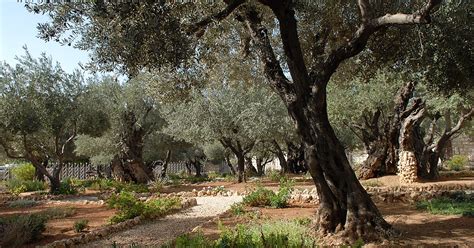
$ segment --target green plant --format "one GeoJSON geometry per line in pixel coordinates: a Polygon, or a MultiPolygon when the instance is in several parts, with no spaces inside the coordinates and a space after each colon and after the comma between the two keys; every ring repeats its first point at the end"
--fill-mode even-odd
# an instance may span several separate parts
{"type": "Polygon", "coordinates": [[[25,192],[37,191],[46,189],[46,184],[43,182],[35,180],[24,180],[16,179],[14,178],[7,181],[6,186],[9,191],[14,194],[19,194],[25,192]]]}
{"type": "Polygon", "coordinates": [[[85,219],[81,219],[83,220],[78,220],[74,222],[73,229],[74,227],[75,232],[79,233],[84,231],[88,226],[88,223],[89,221],[85,219]]]}
{"type": "Polygon", "coordinates": [[[463,169],[467,164],[469,161],[467,157],[462,155],[455,155],[449,160],[445,162],[450,170],[459,171],[463,169]]]}
{"type": "Polygon", "coordinates": [[[275,170],[272,170],[268,171],[267,175],[269,179],[273,182],[279,182],[284,175],[281,174],[280,171],[275,170]]]}
{"type": "Polygon", "coordinates": [[[212,241],[209,240],[204,237],[202,233],[198,233],[193,235],[189,234],[184,234],[180,236],[179,236],[173,241],[163,245],[161,248],[187,248],[191,247],[196,248],[202,248],[209,247],[209,245],[212,241]]]}
{"type": "Polygon", "coordinates": [[[239,202],[240,203],[235,203],[231,205],[230,209],[231,213],[233,213],[235,215],[241,215],[245,213],[244,205],[243,204],[239,202]]]}
{"type": "Polygon", "coordinates": [[[248,206],[257,207],[270,206],[272,197],[276,194],[272,191],[261,186],[258,186],[255,190],[243,198],[243,203],[248,206]]]}
{"type": "Polygon", "coordinates": [[[467,194],[462,192],[460,193],[454,194],[448,197],[440,197],[429,200],[421,201],[416,204],[417,209],[427,210],[429,212],[433,214],[450,215],[455,215],[460,214],[466,216],[470,216],[474,215],[474,194],[467,194]]]}
{"type": "Polygon", "coordinates": [[[59,190],[55,191],[57,192],[52,192],[53,194],[62,195],[73,195],[78,193],[78,191],[73,182],[70,178],[66,178],[66,179],[60,182],[60,185],[59,190]]]}
{"type": "Polygon", "coordinates": [[[19,247],[26,243],[36,239],[45,229],[45,224],[47,220],[44,216],[36,214],[31,214],[29,215],[21,215],[17,216],[5,217],[0,218],[0,230],[2,230],[0,233],[0,247],[19,247]]]}
{"type": "Polygon", "coordinates": [[[8,207],[13,208],[19,208],[32,207],[38,205],[38,202],[34,201],[35,200],[20,199],[19,200],[15,200],[8,203],[8,207]]]}
{"type": "Polygon", "coordinates": [[[143,202],[141,201],[131,193],[126,191],[123,191],[118,194],[112,195],[107,202],[109,207],[117,209],[118,211],[110,220],[111,223],[116,223],[124,221],[138,216],[142,216],[145,218],[155,218],[164,215],[170,211],[180,206],[180,202],[179,198],[167,198],[151,200],[147,202],[143,202]]]}
{"type": "Polygon", "coordinates": [[[56,207],[54,208],[49,208],[39,213],[38,214],[45,217],[47,219],[52,219],[69,217],[75,214],[75,209],[71,207],[56,207]]]}
{"type": "Polygon", "coordinates": [[[295,222],[287,221],[272,221],[261,224],[237,225],[237,227],[233,229],[224,229],[221,233],[220,238],[215,243],[214,247],[262,247],[260,248],[269,247],[315,247],[315,241],[308,233],[308,228],[295,222]]]}
{"type": "Polygon", "coordinates": [[[280,183],[279,190],[270,200],[270,205],[275,208],[282,208],[287,207],[290,196],[294,186],[294,181],[283,177],[280,180],[280,183]]]}
{"type": "Polygon", "coordinates": [[[243,199],[244,204],[255,207],[259,206],[261,207],[266,206],[270,206],[276,208],[282,208],[287,207],[290,196],[294,185],[294,181],[290,180],[285,177],[280,177],[280,184],[278,192],[274,194],[274,192],[261,186],[258,186],[257,189],[246,196],[243,199]]]}
{"type": "Polygon", "coordinates": [[[154,181],[150,186],[149,188],[150,192],[154,192],[157,193],[161,191],[162,191],[162,190],[164,186],[162,182],[160,181],[154,181]]]}
{"type": "Polygon", "coordinates": [[[382,182],[377,179],[375,180],[370,180],[362,181],[361,184],[366,187],[379,187],[385,185],[382,182]]]}
{"type": "Polygon", "coordinates": [[[11,174],[12,172],[13,177],[19,180],[25,181],[30,180],[34,180],[35,176],[35,167],[30,163],[24,163],[22,164],[17,166],[11,169],[11,174]]]}

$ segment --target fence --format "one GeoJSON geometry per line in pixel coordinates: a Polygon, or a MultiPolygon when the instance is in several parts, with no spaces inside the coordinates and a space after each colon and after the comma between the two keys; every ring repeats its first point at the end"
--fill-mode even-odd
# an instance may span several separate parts
{"type": "MultiPolygon", "coordinates": [[[[106,176],[110,170],[110,165],[94,165],[90,163],[65,163],[61,171],[60,175],[60,179],[71,178],[80,179],[84,179],[96,177],[100,173],[104,176],[106,176]]],[[[195,168],[192,166],[188,169],[185,161],[179,161],[175,162],[169,162],[167,172],[169,174],[175,174],[186,173],[190,170],[193,175],[195,172],[195,168]]],[[[0,168],[0,180],[7,180],[11,178],[10,168],[0,168]]],[[[153,169],[154,174],[157,179],[160,176],[162,168],[160,161],[156,161],[151,164],[156,164],[153,169]]],[[[52,173],[55,163],[50,163],[47,169],[49,173],[52,173]]],[[[205,173],[207,166],[203,165],[202,170],[205,173]]]]}

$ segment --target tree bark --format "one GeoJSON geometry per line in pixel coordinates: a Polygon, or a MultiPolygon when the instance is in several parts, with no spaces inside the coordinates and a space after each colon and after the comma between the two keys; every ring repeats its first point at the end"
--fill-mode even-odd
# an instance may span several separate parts
{"type": "Polygon", "coordinates": [[[276,140],[273,140],[272,142],[275,149],[275,154],[277,157],[279,161],[281,169],[281,173],[284,174],[291,172],[291,173],[295,173],[294,169],[290,169],[289,167],[283,151],[280,146],[276,140]]]}
{"type": "Polygon", "coordinates": [[[419,131],[419,126],[424,118],[425,110],[424,102],[420,98],[416,98],[413,102],[410,112],[407,117],[403,122],[400,131],[399,145],[400,145],[398,168],[398,173],[401,183],[412,183],[417,181],[418,177],[418,168],[420,161],[419,159],[421,154],[419,154],[420,148],[420,138],[417,134],[419,131]]]}
{"type": "Polygon", "coordinates": [[[237,163],[238,179],[238,183],[246,182],[245,167],[245,158],[244,154],[236,154],[237,159],[237,163]]]}
{"type": "Polygon", "coordinates": [[[118,158],[114,158],[113,165],[114,177],[121,181],[140,183],[146,183],[154,179],[153,172],[145,164],[143,160],[143,148],[145,132],[142,127],[136,127],[137,118],[133,112],[128,111],[123,114],[123,130],[121,136],[121,143],[120,141],[121,150],[118,158]]]}
{"type": "Polygon", "coordinates": [[[229,168],[231,172],[232,175],[236,175],[236,173],[235,169],[231,163],[230,160],[229,155],[225,155],[225,162],[229,168]]]}
{"type": "Polygon", "coordinates": [[[163,162],[160,178],[164,179],[165,177],[166,179],[167,170],[168,166],[171,156],[171,150],[168,150],[166,154],[165,160],[163,162]]]}
{"type": "Polygon", "coordinates": [[[364,114],[363,119],[365,120],[363,125],[353,125],[354,128],[358,129],[358,132],[353,130],[360,137],[364,144],[368,157],[361,167],[357,170],[359,179],[367,179],[381,176],[389,174],[395,174],[397,171],[399,140],[401,125],[410,110],[407,109],[409,101],[413,95],[415,89],[415,85],[412,81],[402,86],[394,98],[394,105],[393,112],[387,122],[383,124],[380,119],[381,111],[378,110],[368,116],[364,114]]]}

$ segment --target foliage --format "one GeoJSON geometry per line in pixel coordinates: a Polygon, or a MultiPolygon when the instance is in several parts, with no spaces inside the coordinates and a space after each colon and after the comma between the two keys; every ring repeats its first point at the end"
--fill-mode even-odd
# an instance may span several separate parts
{"type": "Polygon", "coordinates": [[[416,206],[419,209],[427,210],[429,212],[433,214],[450,215],[457,215],[461,214],[467,216],[474,216],[474,194],[470,193],[471,194],[466,194],[465,192],[461,192],[461,193],[453,195],[449,197],[441,197],[423,201],[417,203],[416,206]]]}
{"type": "Polygon", "coordinates": [[[34,166],[30,163],[23,163],[23,164],[16,166],[10,170],[14,178],[25,181],[30,180],[34,180],[35,176],[35,170],[34,166]]]}
{"type": "Polygon", "coordinates": [[[294,181],[286,179],[287,178],[283,178],[280,180],[280,184],[278,192],[272,197],[270,199],[270,205],[275,208],[283,208],[287,207],[290,196],[294,186],[294,181]]]}
{"type": "Polygon", "coordinates": [[[74,222],[73,227],[76,233],[78,233],[83,232],[88,226],[88,222],[90,222],[86,219],[81,219],[83,220],[78,220],[74,222]]]}
{"type": "Polygon", "coordinates": [[[26,181],[15,179],[11,179],[7,181],[6,185],[9,191],[14,194],[19,194],[25,192],[38,191],[47,189],[46,188],[46,184],[43,182],[35,180],[26,180],[26,181]]]}
{"type": "Polygon", "coordinates": [[[453,155],[451,159],[445,162],[450,170],[458,171],[462,170],[466,166],[469,161],[467,157],[466,156],[458,155],[453,155]]]}
{"type": "Polygon", "coordinates": [[[45,210],[38,213],[48,219],[58,219],[73,216],[76,212],[74,208],[70,207],[57,207],[53,208],[49,208],[45,210]]]}
{"type": "Polygon", "coordinates": [[[231,213],[238,216],[239,215],[241,215],[245,213],[244,204],[240,202],[239,203],[235,203],[231,205],[230,209],[231,213]]]}
{"type": "Polygon", "coordinates": [[[123,191],[118,194],[115,194],[110,197],[107,202],[110,208],[114,208],[118,210],[117,214],[110,219],[110,223],[116,223],[124,221],[138,216],[142,216],[145,218],[154,218],[159,217],[164,215],[170,211],[180,206],[180,202],[179,198],[167,198],[151,200],[146,202],[141,201],[130,192],[123,191]]]}
{"type": "Polygon", "coordinates": [[[27,243],[38,238],[45,229],[45,224],[47,220],[44,215],[36,214],[30,214],[26,215],[23,215],[7,217],[0,217],[0,230],[3,230],[0,233],[0,246],[5,247],[20,247],[26,243],[27,243]]]}
{"type": "Polygon", "coordinates": [[[11,201],[8,203],[8,207],[13,208],[23,208],[32,207],[38,205],[38,202],[37,202],[33,200],[23,199],[19,199],[17,200],[11,201]]]}
{"type": "Polygon", "coordinates": [[[244,225],[240,224],[233,228],[222,228],[220,236],[218,240],[212,241],[203,236],[201,232],[193,235],[186,234],[180,236],[171,243],[161,247],[177,247],[181,248],[188,247],[208,247],[239,248],[255,247],[257,248],[272,247],[316,247],[316,240],[309,235],[309,230],[307,226],[294,221],[272,221],[261,224],[250,224],[244,225]]]}
{"type": "Polygon", "coordinates": [[[261,186],[258,186],[254,191],[247,195],[243,198],[243,202],[244,204],[249,206],[256,207],[270,206],[271,204],[271,200],[276,194],[271,190],[265,188],[261,186]]]}
{"type": "Polygon", "coordinates": [[[365,187],[380,187],[384,185],[383,182],[382,182],[377,179],[375,180],[367,180],[361,181],[361,184],[365,187]]]}
{"type": "Polygon", "coordinates": [[[66,178],[66,179],[61,181],[59,189],[57,191],[53,192],[53,194],[62,195],[73,195],[78,193],[78,191],[77,189],[70,178],[66,178]]]}
{"type": "Polygon", "coordinates": [[[281,171],[274,170],[270,170],[266,173],[268,177],[272,182],[280,182],[280,180],[284,177],[286,177],[279,172],[281,171]]]}

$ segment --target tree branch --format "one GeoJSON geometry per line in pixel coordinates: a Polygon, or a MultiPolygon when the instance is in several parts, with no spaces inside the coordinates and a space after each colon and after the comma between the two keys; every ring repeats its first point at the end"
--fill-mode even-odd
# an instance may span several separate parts
{"type": "Polygon", "coordinates": [[[267,29],[263,24],[258,12],[250,7],[248,7],[238,12],[236,19],[245,24],[249,31],[256,47],[260,59],[263,64],[265,76],[273,87],[284,101],[288,103],[294,102],[296,97],[293,86],[285,75],[275,54],[269,38],[267,29]]]}
{"type": "Polygon", "coordinates": [[[441,3],[441,0],[427,0],[427,3],[423,7],[411,14],[405,14],[401,13],[393,14],[386,14],[386,15],[371,19],[368,18],[371,10],[367,0],[360,0],[358,1],[362,22],[358,29],[348,43],[341,46],[332,51],[327,57],[324,62],[324,75],[327,82],[328,81],[331,73],[335,71],[341,62],[360,53],[366,46],[367,42],[371,35],[382,28],[394,25],[404,25],[423,24],[427,24],[431,22],[430,13],[435,7],[441,3]]]}
{"type": "Polygon", "coordinates": [[[206,29],[210,23],[214,22],[218,22],[224,19],[228,16],[236,9],[246,1],[244,0],[236,0],[228,1],[230,0],[225,0],[223,1],[227,4],[226,8],[217,13],[214,14],[206,17],[202,20],[188,27],[186,31],[187,35],[194,34],[198,37],[200,37],[204,34],[206,29]]]}

